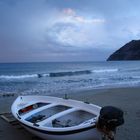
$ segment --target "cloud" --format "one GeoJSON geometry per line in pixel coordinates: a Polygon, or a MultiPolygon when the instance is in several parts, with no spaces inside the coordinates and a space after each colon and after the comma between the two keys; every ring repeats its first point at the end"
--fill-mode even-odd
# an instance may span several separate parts
{"type": "Polygon", "coordinates": [[[86,23],[84,24],[89,23],[90,24],[91,23],[95,24],[96,23],[104,23],[106,21],[103,19],[87,19],[83,17],[79,16],[76,16],[74,19],[78,22],[82,23],[86,23]]]}
{"type": "Polygon", "coordinates": [[[100,58],[104,60],[109,54],[117,49],[132,39],[140,39],[140,29],[139,25],[140,19],[139,15],[140,11],[139,5],[140,3],[138,0],[134,0],[132,3],[130,0],[116,0],[118,1],[108,0],[108,4],[106,1],[94,0],[61,0],[57,1],[55,0],[26,0],[22,1],[16,0],[0,0],[0,61],[31,60],[35,61],[38,60],[42,61],[49,60],[77,60],[91,59],[92,60],[100,60],[100,58]]]}
{"type": "Polygon", "coordinates": [[[76,14],[74,10],[70,8],[65,8],[67,9],[63,9],[63,13],[67,15],[74,16],[76,14]]]}
{"type": "Polygon", "coordinates": [[[83,16],[79,16],[76,12],[75,10],[74,12],[74,10],[70,8],[65,8],[67,9],[63,9],[62,12],[64,15],[63,15],[61,20],[63,20],[63,22],[69,22],[77,24],[81,23],[82,25],[82,23],[85,24],[89,24],[104,23],[105,21],[105,19],[101,18],[89,18],[89,19],[83,16]]]}
{"type": "Polygon", "coordinates": [[[46,38],[48,38],[54,42],[63,46],[80,47],[92,47],[96,46],[95,43],[96,43],[104,33],[104,29],[105,19],[99,18],[88,18],[77,14],[77,12],[70,8],[66,8],[68,9],[64,9],[61,11],[57,12],[57,16],[56,13],[54,16],[52,15],[56,19],[52,19],[51,24],[49,24],[49,26],[46,30],[46,38]],[[96,35],[98,34],[102,34],[102,35],[96,35]]]}

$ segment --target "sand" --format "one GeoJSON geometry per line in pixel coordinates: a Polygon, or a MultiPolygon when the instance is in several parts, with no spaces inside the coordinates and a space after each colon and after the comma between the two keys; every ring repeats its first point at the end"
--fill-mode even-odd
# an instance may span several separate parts
{"type": "MultiPolygon", "coordinates": [[[[82,91],[79,93],[74,93],[68,94],[68,97],[74,99],[79,100],[86,101],[102,106],[109,106],[107,105],[115,106],[121,108],[124,112],[125,124],[119,127],[117,131],[116,140],[139,140],[140,138],[140,101],[139,103],[140,97],[140,87],[136,87],[138,88],[122,88],[106,89],[90,90],[86,91],[82,91]]],[[[7,123],[3,122],[2,118],[1,120],[0,118],[0,139],[3,140],[9,140],[11,139],[11,135],[15,140],[21,139],[22,140],[28,139],[32,139],[29,133],[29,136],[28,133],[25,135],[22,134],[22,136],[21,138],[21,133],[24,133],[23,132],[12,129],[12,127],[7,123]],[[14,133],[11,132],[15,131],[14,132],[14,133]]],[[[0,97],[0,112],[3,112],[10,111],[10,107],[13,101],[16,97],[0,97]]],[[[65,95],[54,95],[57,96],[62,97],[65,95]]]]}

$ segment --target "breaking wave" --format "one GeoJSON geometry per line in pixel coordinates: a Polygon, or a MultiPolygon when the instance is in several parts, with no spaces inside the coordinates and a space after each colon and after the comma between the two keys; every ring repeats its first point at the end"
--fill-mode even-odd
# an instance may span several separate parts
{"type": "Polygon", "coordinates": [[[37,77],[37,74],[33,74],[29,75],[2,75],[1,74],[0,79],[18,79],[31,78],[37,77]]]}
{"type": "Polygon", "coordinates": [[[93,72],[89,70],[84,70],[82,71],[76,71],[62,72],[50,73],[49,76],[51,77],[55,77],[68,76],[79,75],[86,74],[90,74],[93,72]]]}
{"type": "Polygon", "coordinates": [[[99,73],[112,72],[116,72],[120,70],[118,69],[100,69],[98,70],[94,70],[91,72],[95,73],[99,73]]]}
{"type": "Polygon", "coordinates": [[[93,73],[89,70],[84,70],[82,71],[75,71],[61,72],[48,73],[44,74],[39,73],[37,74],[32,74],[28,75],[30,74],[22,75],[2,75],[1,74],[0,79],[9,79],[7,80],[14,79],[21,79],[30,78],[34,78],[49,77],[55,77],[70,76],[77,75],[88,74],[93,73]]]}
{"type": "Polygon", "coordinates": [[[119,70],[117,69],[101,69],[97,70],[88,70],[74,71],[58,72],[45,73],[41,74],[43,73],[33,74],[17,75],[2,75],[1,74],[0,79],[6,79],[8,80],[13,79],[20,79],[31,78],[35,78],[50,77],[57,77],[72,76],[81,75],[85,74],[98,73],[112,72],[116,72],[119,70]]]}

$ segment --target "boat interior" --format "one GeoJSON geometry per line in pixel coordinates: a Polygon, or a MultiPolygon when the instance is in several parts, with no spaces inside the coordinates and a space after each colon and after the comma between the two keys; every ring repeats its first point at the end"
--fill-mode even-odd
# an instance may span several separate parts
{"type": "Polygon", "coordinates": [[[95,118],[95,115],[85,111],[81,110],[77,110],[77,111],[72,112],[58,118],[53,120],[52,123],[52,127],[70,127],[79,125],[87,123],[92,119],[95,118]]]}
{"type": "Polygon", "coordinates": [[[32,123],[36,123],[44,120],[58,113],[66,110],[70,108],[70,107],[65,106],[61,105],[56,105],[58,106],[55,106],[45,109],[34,114],[28,117],[26,120],[32,123]]]}
{"type": "Polygon", "coordinates": [[[55,105],[48,103],[36,103],[19,110],[18,112],[20,116],[26,116],[25,119],[26,121],[34,124],[41,125],[45,127],[61,128],[66,127],[71,127],[79,125],[83,125],[87,123],[93,123],[93,121],[97,116],[94,114],[86,111],[81,108],[77,108],[64,105],[60,105],[53,104],[55,105]]]}

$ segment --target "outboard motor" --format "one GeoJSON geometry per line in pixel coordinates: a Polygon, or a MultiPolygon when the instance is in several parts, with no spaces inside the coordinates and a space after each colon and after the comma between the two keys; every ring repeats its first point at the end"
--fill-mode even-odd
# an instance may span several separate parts
{"type": "Polygon", "coordinates": [[[103,140],[114,140],[114,136],[116,132],[116,128],[124,123],[123,112],[121,109],[111,106],[104,106],[106,107],[102,107],[102,110],[101,108],[99,118],[97,123],[97,127],[102,133],[103,131],[103,140]]]}

